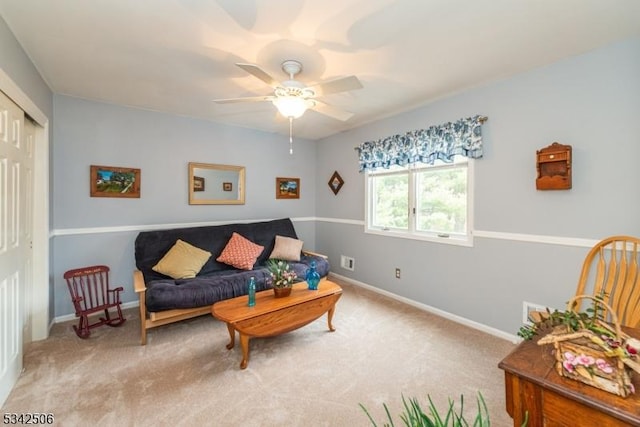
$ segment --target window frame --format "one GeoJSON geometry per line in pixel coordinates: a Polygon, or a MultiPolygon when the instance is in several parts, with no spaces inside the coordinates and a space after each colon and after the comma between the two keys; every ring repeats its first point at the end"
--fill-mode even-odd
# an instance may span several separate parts
{"type": "Polygon", "coordinates": [[[473,229],[474,183],[474,159],[457,156],[454,163],[438,163],[434,165],[418,164],[409,165],[404,167],[397,167],[375,171],[365,171],[365,219],[364,223],[365,233],[393,237],[447,244],[471,247],[473,246],[473,229]],[[417,207],[416,178],[418,172],[427,169],[441,169],[454,167],[460,164],[466,164],[467,174],[467,204],[466,208],[467,218],[466,234],[446,235],[416,230],[416,211],[417,207]],[[408,200],[409,208],[407,213],[408,219],[408,226],[406,230],[370,226],[373,218],[373,192],[372,177],[397,174],[408,174],[408,200]]]}

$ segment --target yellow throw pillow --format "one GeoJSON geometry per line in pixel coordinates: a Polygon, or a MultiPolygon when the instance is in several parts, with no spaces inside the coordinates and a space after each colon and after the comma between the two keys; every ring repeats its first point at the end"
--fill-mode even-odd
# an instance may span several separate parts
{"type": "Polygon", "coordinates": [[[280,259],[290,261],[300,261],[300,255],[303,245],[303,241],[285,236],[276,235],[274,248],[269,257],[271,259],[280,259]]]}
{"type": "Polygon", "coordinates": [[[220,255],[216,260],[223,263],[230,265],[238,269],[248,270],[252,270],[257,258],[263,251],[264,247],[256,244],[245,238],[238,233],[234,232],[220,255]]]}
{"type": "Polygon", "coordinates": [[[193,278],[197,275],[206,262],[211,257],[211,253],[196,247],[188,243],[178,239],[174,245],[155,266],[152,267],[152,270],[176,279],[193,278]]]}

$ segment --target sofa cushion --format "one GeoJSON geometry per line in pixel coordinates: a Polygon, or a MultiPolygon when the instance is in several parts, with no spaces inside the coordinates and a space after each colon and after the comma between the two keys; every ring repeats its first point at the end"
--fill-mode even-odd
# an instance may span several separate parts
{"type": "Polygon", "coordinates": [[[185,309],[197,307],[210,306],[216,302],[248,294],[247,293],[249,278],[253,276],[256,280],[256,288],[257,292],[270,289],[269,275],[266,268],[261,267],[254,270],[241,270],[233,269],[218,271],[205,276],[200,275],[194,278],[174,280],[168,278],[147,283],[146,300],[147,311],[158,312],[173,309],[185,309]]]}
{"type": "Polygon", "coordinates": [[[300,261],[300,256],[303,245],[303,241],[285,236],[275,235],[275,246],[268,259],[280,259],[290,261],[300,261]]]}
{"type": "MultiPolygon", "coordinates": [[[[255,277],[257,291],[265,290],[271,288],[271,279],[268,269],[263,266],[256,266],[254,270],[244,270],[230,269],[218,271],[205,275],[201,273],[194,278],[176,280],[165,278],[146,283],[146,306],[148,311],[155,312],[173,309],[184,309],[211,305],[218,301],[240,296],[247,294],[247,287],[248,281],[251,276],[255,277]]],[[[299,280],[303,280],[311,262],[315,261],[317,265],[316,269],[323,278],[328,274],[330,267],[326,259],[318,256],[302,255],[300,262],[289,262],[291,269],[296,272],[299,280]]]]}
{"type": "Polygon", "coordinates": [[[235,232],[233,233],[219,257],[216,258],[217,261],[227,264],[239,269],[246,270],[251,270],[256,262],[257,258],[264,251],[264,246],[258,245],[254,243],[235,232]]]}
{"type": "Polygon", "coordinates": [[[176,242],[158,263],[152,267],[153,270],[160,273],[175,279],[192,278],[198,274],[203,266],[211,256],[210,252],[201,249],[179,239],[176,242]]]}

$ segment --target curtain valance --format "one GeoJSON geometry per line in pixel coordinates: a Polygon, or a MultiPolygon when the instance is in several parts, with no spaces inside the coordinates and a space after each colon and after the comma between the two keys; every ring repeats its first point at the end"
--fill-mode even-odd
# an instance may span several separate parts
{"type": "Polygon", "coordinates": [[[393,165],[403,166],[419,162],[433,164],[436,159],[449,163],[453,161],[454,155],[460,155],[471,158],[482,158],[483,152],[481,126],[488,118],[477,115],[473,117],[459,119],[455,122],[450,122],[437,126],[412,131],[402,134],[387,137],[374,141],[364,142],[355,148],[359,153],[359,172],[381,168],[388,168],[393,165]]]}

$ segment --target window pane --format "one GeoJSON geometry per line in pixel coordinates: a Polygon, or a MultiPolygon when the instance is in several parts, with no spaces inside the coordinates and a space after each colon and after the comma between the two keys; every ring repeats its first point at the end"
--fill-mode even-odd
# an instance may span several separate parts
{"type": "Polygon", "coordinates": [[[371,227],[383,228],[408,229],[408,174],[396,174],[398,175],[376,176],[371,177],[372,190],[371,223],[371,227]]]}
{"type": "Polygon", "coordinates": [[[467,224],[467,168],[465,164],[457,166],[442,168],[428,169],[417,173],[417,200],[416,225],[417,231],[437,233],[458,234],[466,234],[467,224]]]}

